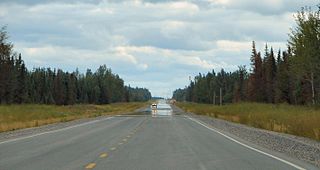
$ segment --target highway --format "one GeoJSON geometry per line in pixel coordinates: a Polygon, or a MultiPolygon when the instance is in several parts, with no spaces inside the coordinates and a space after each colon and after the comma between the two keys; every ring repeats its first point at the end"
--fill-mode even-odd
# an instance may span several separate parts
{"type": "Polygon", "coordinates": [[[282,158],[275,156],[271,151],[267,153],[232,139],[217,132],[199,121],[183,115],[175,115],[167,104],[161,102],[157,111],[152,112],[150,115],[139,115],[117,116],[103,119],[91,123],[81,124],[74,127],[63,129],[56,131],[40,134],[32,137],[13,140],[0,143],[0,170],[48,170],[55,169],[59,170],[86,169],[126,169],[130,170],[135,169],[151,169],[156,170],[171,169],[192,170],[199,169],[203,170],[208,169],[275,169],[283,170],[288,169],[312,169],[312,166],[290,159],[282,158]]]}

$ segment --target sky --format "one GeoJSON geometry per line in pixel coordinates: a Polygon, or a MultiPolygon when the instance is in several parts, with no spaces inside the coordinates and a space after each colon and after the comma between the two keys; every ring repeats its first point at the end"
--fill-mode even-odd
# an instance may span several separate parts
{"type": "Polygon", "coordinates": [[[105,64],[123,79],[126,85],[144,87],[149,89],[153,96],[171,97],[172,93],[175,89],[185,87],[189,82],[189,76],[194,76],[200,73],[207,73],[213,69],[217,72],[223,68],[228,71],[235,71],[239,65],[246,65],[250,67],[250,55],[252,41],[256,41],[258,50],[263,50],[265,42],[276,50],[286,48],[288,34],[295,24],[294,13],[304,6],[310,6],[315,7],[319,1],[315,0],[189,0],[182,1],[163,0],[0,0],[0,26],[6,26],[15,50],[21,54],[28,68],[43,67],[60,68],[67,71],[73,71],[77,68],[84,74],[87,68],[95,71],[99,66],[105,64]]]}

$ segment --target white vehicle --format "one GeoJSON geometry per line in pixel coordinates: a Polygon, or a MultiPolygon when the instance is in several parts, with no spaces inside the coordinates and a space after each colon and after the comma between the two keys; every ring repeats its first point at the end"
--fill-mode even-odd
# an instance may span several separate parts
{"type": "Polygon", "coordinates": [[[155,103],[154,102],[151,106],[152,109],[157,109],[157,104],[155,103]]]}

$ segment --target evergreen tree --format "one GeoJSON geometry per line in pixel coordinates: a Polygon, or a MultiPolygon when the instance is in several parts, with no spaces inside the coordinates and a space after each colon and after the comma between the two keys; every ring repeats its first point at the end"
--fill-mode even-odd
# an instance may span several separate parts
{"type": "Polygon", "coordinates": [[[274,103],[275,101],[275,97],[276,81],[276,77],[277,71],[276,62],[274,56],[273,48],[272,47],[269,56],[267,56],[265,66],[265,74],[264,72],[265,77],[265,81],[266,89],[265,87],[267,102],[270,103],[274,103]]]}
{"type": "Polygon", "coordinates": [[[67,74],[67,79],[68,77],[67,84],[67,102],[65,102],[69,105],[72,105],[76,103],[77,96],[77,92],[76,85],[77,80],[74,74],[74,73],[70,74],[67,74]]]}
{"type": "Polygon", "coordinates": [[[246,99],[246,85],[247,75],[247,71],[245,67],[246,66],[239,66],[238,71],[235,72],[235,73],[238,77],[238,78],[235,83],[234,87],[233,102],[238,102],[245,101],[246,99]]]}
{"type": "Polygon", "coordinates": [[[20,103],[18,104],[24,103],[26,102],[28,97],[27,94],[27,89],[26,85],[27,71],[25,67],[25,65],[22,60],[21,54],[20,53],[16,62],[16,67],[17,83],[17,87],[15,95],[15,103],[20,103]]]}
{"type": "Polygon", "coordinates": [[[257,53],[255,46],[255,42],[253,40],[252,47],[252,53],[251,58],[252,72],[249,78],[248,89],[248,97],[250,101],[254,101],[261,102],[263,101],[263,86],[264,88],[263,81],[263,74],[262,61],[260,52],[257,53]]]}
{"type": "MultiPolygon", "coordinates": [[[[282,102],[288,103],[290,104],[294,102],[292,98],[292,88],[293,84],[292,81],[292,77],[290,74],[290,66],[289,62],[290,52],[288,52],[284,51],[282,54],[282,59],[281,57],[280,50],[278,54],[278,59],[277,63],[278,63],[277,80],[276,78],[277,82],[276,97],[275,96],[276,103],[284,103],[282,102]]],[[[290,51],[290,49],[287,50],[290,51]]]]}
{"type": "Polygon", "coordinates": [[[54,95],[55,103],[58,105],[63,105],[65,104],[65,100],[66,90],[65,85],[64,74],[62,70],[58,69],[57,73],[54,80],[54,95]]]}

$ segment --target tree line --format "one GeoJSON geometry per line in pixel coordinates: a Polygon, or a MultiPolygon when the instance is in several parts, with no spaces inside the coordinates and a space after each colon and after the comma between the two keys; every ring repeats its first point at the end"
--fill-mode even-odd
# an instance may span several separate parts
{"type": "Polygon", "coordinates": [[[317,11],[312,11],[311,8],[304,8],[295,15],[296,25],[289,35],[288,45],[287,49],[283,51],[279,50],[275,52],[274,49],[266,44],[263,53],[256,50],[255,42],[252,43],[251,62],[251,69],[247,70],[245,66],[239,66],[239,69],[233,72],[225,72],[223,69],[217,73],[213,70],[205,74],[200,74],[191,81],[189,85],[182,89],[178,89],[173,92],[173,98],[179,101],[185,101],[205,103],[219,103],[220,88],[222,93],[222,99],[224,103],[229,103],[245,101],[271,103],[306,104],[319,104],[320,100],[320,9],[320,5],[317,11]]]}
{"type": "Polygon", "coordinates": [[[4,26],[0,31],[0,104],[18,104],[27,103],[46,104],[69,105],[78,103],[101,104],[105,104],[117,102],[146,101],[151,99],[151,94],[148,89],[138,87],[134,88],[124,85],[124,81],[116,74],[112,73],[112,70],[104,65],[100,66],[94,73],[89,68],[85,74],[80,74],[78,70],[70,73],[60,69],[42,68],[36,68],[30,71],[28,71],[22,58],[21,55],[13,51],[13,44],[8,41],[8,35],[4,26]]]}

